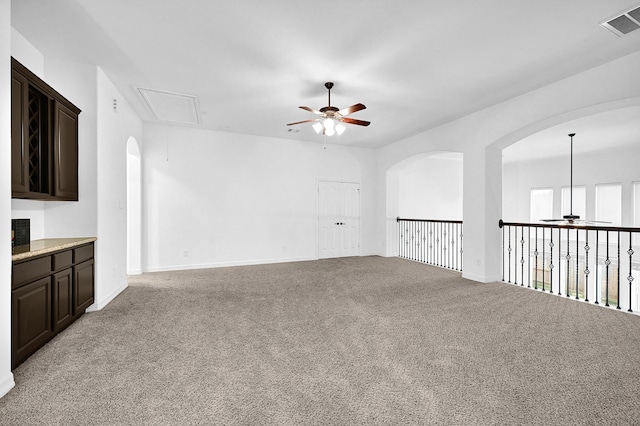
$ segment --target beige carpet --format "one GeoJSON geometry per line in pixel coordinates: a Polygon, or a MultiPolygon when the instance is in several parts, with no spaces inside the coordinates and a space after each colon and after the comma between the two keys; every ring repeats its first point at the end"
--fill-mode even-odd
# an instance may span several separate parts
{"type": "Polygon", "coordinates": [[[501,283],[481,284],[462,279],[458,273],[396,258],[363,257],[270,265],[146,274],[130,278],[130,287],[102,311],[87,314],[14,371],[17,385],[0,403],[0,425],[27,425],[302,424],[321,425],[390,424],[461,424],[616,425],[640,423],[640,317],[501,283]]]}

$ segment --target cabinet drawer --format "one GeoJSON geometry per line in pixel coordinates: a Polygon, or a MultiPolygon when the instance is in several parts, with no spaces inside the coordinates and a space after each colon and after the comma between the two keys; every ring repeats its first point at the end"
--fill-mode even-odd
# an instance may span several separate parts
{"type": "Polygon", "coordinates": [[[76,264],[90,259],[94,257],[94,244],[89,244],[78,248],[73,249],[73,263],[76,264]]]}
{"type": "Polygon", "coordinates": [[[73,253],[71,249],[67,251],[63,252],[52,255],[52,260],[53,264],[52,265],[53,271],[55,271],[70,267],[73,263],[73,253]]]}
{"type": "Polygon", "coordinates": [[[44,257],[27,261],[21,263],[13,264],[12,279],[12,288],[17,288],[38,278],[50,274],[52,265],[51,256],[46,256],[44,257]]]}

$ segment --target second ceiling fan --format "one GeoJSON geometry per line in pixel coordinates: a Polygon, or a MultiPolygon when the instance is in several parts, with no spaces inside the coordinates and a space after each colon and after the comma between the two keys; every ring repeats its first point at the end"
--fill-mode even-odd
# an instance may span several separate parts
{"type": "Polygon", "coordinates": [[[542,222],[558,222],[562,224],[569,225],[578,225],[601,224],[609,224],[612,222],[603,221],[581,220],[579,215],[575,215],[573,212],[573,138],[575,135],[575,133],[571,133],[567,135],[570,137],[570,186],[569,209],[569,214],[563,216],[562,219],[541,219],[542,222]]]}
{"type": "Polygon", "coordinates": [[[335,134],[341,135],[345,129],[343,123],[364,126],[368,126],[371,122],[351,118],[345,116],[367,108],[364,104],[358,103],[347,108],[341,109],[331,105],[331,90],[334,86],[334,82],[326,82],[325,86],[328,90],[328,105],[318,110],[305,106],[298,106],[300,108],[318,115],[316,118],[290,123],[287,126],[313,122],[313,127],[316,133],[331,136],[335,134]]]}

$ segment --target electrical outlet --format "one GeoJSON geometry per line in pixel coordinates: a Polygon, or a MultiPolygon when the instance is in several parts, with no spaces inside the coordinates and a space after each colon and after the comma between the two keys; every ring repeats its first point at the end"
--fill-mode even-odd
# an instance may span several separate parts
{"type": "Polygon", "coordinates": [[[188,257],[189,255],[189,253],[187,249],[184,249],[183,252],[183,257],[188,257]]]}

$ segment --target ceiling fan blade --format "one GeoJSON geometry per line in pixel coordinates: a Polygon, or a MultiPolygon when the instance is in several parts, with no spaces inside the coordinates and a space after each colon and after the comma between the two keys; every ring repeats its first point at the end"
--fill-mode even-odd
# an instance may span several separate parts
{"type": "Polygon", "coordinates": [[[345,116],[361,110],[366,109],[366,107],[363,103],[359,103],[340,110],[338,112],[340,115],[345,116]]]}
{"type": "Polygon", "coordinates": [[[300,108],[313,113],[317,115],[322,115],[322,113],[321,112],[307,106],[299,106],[299,108],[300,108]]]}
{"type": "Polygon", "coordinates": [[[576,219],[570,219],[565,218],[561,219],[540,219],[541,222],[553,223],[553,222],[569,224],[573,225],[578,224],[588,225],[591,224],[595,225],[596,224],[610,224],[613,222],[603,221],[588,220],[576,219]]]}
{"type": "Polygon", "coordinates": [[[606,221],[587,220],[577,220],[574,222],[578,222],[584,224],[612,224],[612,222],[606,221]]]}
{"type": "Polygon", "coordinates": [[[358,125],[363,126],[367,126],[371,123],[368,121],[360,120],[347,117],[343,117],[341,121],[345,123],[358,125]]]}
{"type": "Polygon", "coordinates": [[[319,120],[317,119],[307,119],[309,120],[297,121],[299,122],[288,123],[287,126],[295,125],[305,123],[314,122],[319,120]]]}

